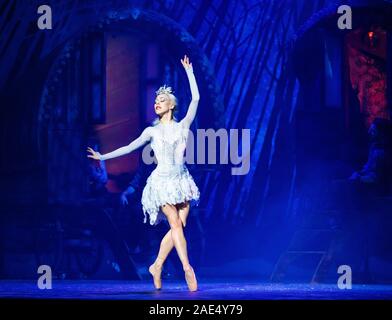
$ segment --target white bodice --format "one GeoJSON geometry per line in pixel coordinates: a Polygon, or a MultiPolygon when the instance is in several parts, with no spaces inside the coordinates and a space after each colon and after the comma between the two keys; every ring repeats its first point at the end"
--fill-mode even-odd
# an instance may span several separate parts
{"type": "Polygon", "coordinates": [[[151,128],[151,147],[154,152],[157,162],[157,167],[158,171],[174,170],[184,164],[184,156],[189,130],[182,127],[181,123],[173,121],[167,124],[161,123],[151,128]]]}

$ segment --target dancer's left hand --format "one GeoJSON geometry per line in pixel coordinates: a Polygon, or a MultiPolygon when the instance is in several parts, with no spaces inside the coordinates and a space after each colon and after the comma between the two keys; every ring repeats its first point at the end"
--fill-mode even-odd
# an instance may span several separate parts
{"type": "Polygon", "coordinates": [[[181,62],[183,66],[186,70],[192,68],[192,64],[189,60],[189,56],[188,58],[187,55],[186,56],[185,54],[183,59],[181,59],[181,62]]]}

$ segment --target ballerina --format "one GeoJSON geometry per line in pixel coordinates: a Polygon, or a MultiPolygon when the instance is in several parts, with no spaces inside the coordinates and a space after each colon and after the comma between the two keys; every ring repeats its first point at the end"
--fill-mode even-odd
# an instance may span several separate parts
{"type": "Polygon", "coordinates": [[[177,122],[173,115],[175,109],[177,105],[177,100],[170,87],[162,86],[157,92],[154,106],[155,112],[158,116],[155,125],[145,128],[139,137],[128,145],[102,155],[88,146],[87,151],[91,154],[87,157],[97,160],[107,160],[127,154],[150,142],[157,160],[157,165],[148,178],[144,187],[141,200],[144,216],[144,222],[147,222],[147,214],[151,225],[156,225],[163,220],[167,220],[170,226],[170,230],[166,234],[161,241],[157,258],[149,268],[156,289],[162,289],[161,275],[163,264],[174,246],[182,264],[189,291],[197,291],[197,280],[194,270],[190,264],[187,251],[187,243],[183,232],[190,209],[191,203],[198,203],[200,195],[198,188],[184,163],[184,153],[190,127],[196,115],[200,97],[196,80],[193,71],[193,66],[186,54],[181,61],[188,78],[192,96],[186,115],[181,121],[177,122]]]}

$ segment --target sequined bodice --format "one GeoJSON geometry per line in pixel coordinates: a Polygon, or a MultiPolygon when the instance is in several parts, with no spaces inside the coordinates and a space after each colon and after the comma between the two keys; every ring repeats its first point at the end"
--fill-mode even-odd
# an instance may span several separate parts
{"type": "Polygon", "coordinates": [[[173,121],[172,122],[165,124],[160,123],[153,127],[151,146],[154,152],[155,156],[157,160],[157,169],[161,169],[166,170],[175,167],[184,165],[184,154],[187,140],[188,130],[182,128],[181,124],[177,122],[173,121]]]}

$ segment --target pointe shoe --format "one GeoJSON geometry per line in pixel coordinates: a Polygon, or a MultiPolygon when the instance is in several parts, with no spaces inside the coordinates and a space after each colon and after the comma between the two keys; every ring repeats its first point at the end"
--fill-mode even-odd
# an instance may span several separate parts
{"type": "Polygon", "coordinates": [[[195,273],[192,267],[188,268],[190,269],[185,270],[185,277],[188,287],[189,291],[197,291],[197,281],[195,273]]]}
{"type": "Polygon", "coordinates": [[[162,268],[156,268],[155,263],[151,265],[148,270],[153,277],[154,287],[158,290],[160,290],[162,287],[161,274],[162,268]]]}

